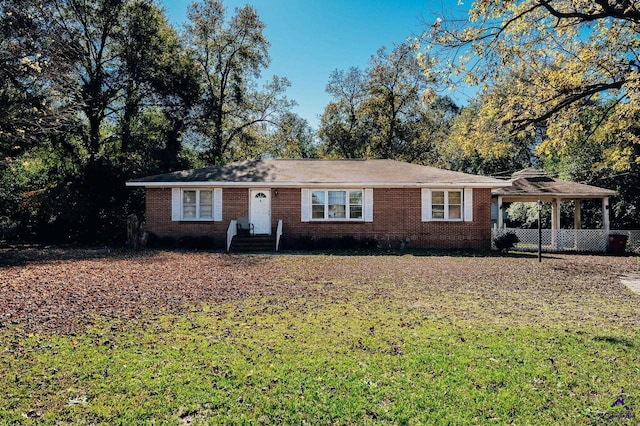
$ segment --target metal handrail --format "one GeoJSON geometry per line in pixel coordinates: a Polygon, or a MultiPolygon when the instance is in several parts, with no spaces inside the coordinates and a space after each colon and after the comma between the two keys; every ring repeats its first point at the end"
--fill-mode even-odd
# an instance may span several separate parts
{"type": "Polygon", "coordinates": [[[230,248],[233,237],[237,235],[237,221],[233,218],[230,222],[227,232],[227,253],[230,249],[230,248]]]}
{"type": "Polygon", "coordinates": [[[275,250],[278,251],[279,251],[280,240],[283,232],[282,229],[283,225],[283,221],[281,218],[278,222],[276,234],[276,243],[275,250]]]}

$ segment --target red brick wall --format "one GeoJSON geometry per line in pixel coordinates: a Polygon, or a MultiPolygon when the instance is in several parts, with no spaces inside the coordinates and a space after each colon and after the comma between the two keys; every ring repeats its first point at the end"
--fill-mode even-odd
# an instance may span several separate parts
{"type": "Polygon", "coordinates": [[[146,227],[148,231],[160,236],[178,237],[183,236],[198,236],[203,235],[215,237],[226,238],[226,234],[230,220],[237,217],[248,216],[248,189],[223,189],[223,213],[221,222],[213,222],[181,221],[175,222],[171,220],[171,189],[146,188],[146,227]]]}
{"type": "MultiPolygon", "coordinates": [[[[301,190],[297,188],[277,188],[278,195],[272,189],[272,226],[276,226],[279,219],[283,219],[283,235],[290,239],[303,236],[326,237],[336,237],[347,235],[359,238],[374,238],[384,245],[399,245],[402,240],[410,247],[439,248],[465,248],[490,249],[491,221],[490,210],[491,196],[490,189],[474,189],[473,198],[473,222],[421,222],[421,190],[417,188],[374,189],[374,221],[369,223],[357,222],[301,222],[301,190]]],[[[224,188],[223,193],[223,222],[171,222],[171,189],[147,189],[146,203],[147,215],[147,230],[161,236],[209,235],[214,237],[225,238],[229,222],[233,217],[248,216],[248,207],[249,197],[247,188],[224,188]]]]}

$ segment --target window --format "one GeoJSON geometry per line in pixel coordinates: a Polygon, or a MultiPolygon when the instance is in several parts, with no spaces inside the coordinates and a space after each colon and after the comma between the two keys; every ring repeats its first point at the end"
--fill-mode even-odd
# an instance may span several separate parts
{"type": "Polygon", "coordinates": [[[312,220],[363,220],[363,190],[315,190],[311,192],[311,216],[312,220]]]}
{"type": "Polygon", "coordinates": [[[346,191],[328,191],[328,204],[329,208],[328,213],[328,217],[331,219],[344,219],[347,217],[346,210],[347,205],[346,200],[346,191]]]}
{"type": "Polygon", "coordinates": [[[312,191],[312,219],[325,219],[325,191],[312,191]]]}
{"type": "Polygon", "coordinates": [[[210,190],[199,190],[200,197],[199,210],[199,219],[213,219],[213,192],[210,190]]]}
{"type": "Polygon", "coordinates": [[[462,220],[462,191],[458,190],[433,190],[431,193],[431,219],[436,220],[462,220]]]}
{"type": "Polygon", "coordinates": [[[182,190],[182,220],[213,220],[213,190],[198,189],[190,190],[182,190]]]}
{"type": "Polygon", "coordinates": [[[434,221],[458,221],[473,222],[473,194],[474,188],[456,189],[447,190],[445,189],[439,189],[421,188],[421,219],[423,222],[434,221]]]}

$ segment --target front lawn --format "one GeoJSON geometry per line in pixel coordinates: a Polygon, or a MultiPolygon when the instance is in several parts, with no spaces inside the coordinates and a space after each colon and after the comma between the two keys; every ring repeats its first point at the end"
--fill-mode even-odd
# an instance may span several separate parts
{"type": "Polygon", "coordinates": [[[552,255],[539,264],[534,256],[510,257],[430,256],[233,255],[190,252],[146,252],[139,254],[105,250],[30,249],[18,251],[0,250],[0,423],[31,424],[377,424],[636,424],[640,413],[640,297],[628,291],[618,280],[619,274],[640,272],[640,258],[552,255]]]}

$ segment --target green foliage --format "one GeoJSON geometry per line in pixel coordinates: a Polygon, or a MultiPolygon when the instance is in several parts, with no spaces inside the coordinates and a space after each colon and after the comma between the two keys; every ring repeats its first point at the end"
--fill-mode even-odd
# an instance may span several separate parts
{"type": "MultiPolygon", "coordinates": [[[[508,227],[531,229],[538,227],[538,208],[537,203],[531,202],[514,202],[509,204],[507,211],[507,215],[510,222],[508,227]]],[[[551,228],[551,203],[543,203],[540,216],[542,228],[547,229],[551,228]]],[[[561,210],[561,229],[563,223],[562,219],[566,219],[568,215],[573,213],[573,206],[565,201],[562,205],[561,210]]],[[[573,221],[571,221],[571,227],[573,227],[573,221]]]]}
{"type": "Polygon", "coordinates": [[[563,149],[585,130],[581,115],[595,103],[609,104],[599,114],[589,130],[597,140],[616,135],[617,143],[611,147],[604,159],[607,166],[619,171],[626,170],[638,159],[632,147],[640,142],[638,135],[633,129],[639,109],[638,94],[640,62],[636,58],[640,44],[637,31],[640,16],[637,12],[637,2],[587,2],[576,0],[560,0],[552,2],[537,0],[517,1],[493,0],[474,3],[469,13],[470,22],[461,28],[457,19],[437,20],[424,35],[429,40],[427,52],[436,55],[425,62],[424,69],[432,75],[436,75],[445,86],[455,86],[460,80],[467,84],[480,85],[486,94],[482,109],[486,116],[497,118],[502,129],[514,134],[525,133],[535,135],[537,125],[544,127],[545,139],[540,141],[536,152],[546,154],[563,149]]]}
{"type": "Polygon", "coordinates": [[[200,3],[191,3],[188,14],[189,21],[185,31],[185,43],[198,71],[201,94],[194,107],[196,129],[202,140],[205,161],[211,165],[234,159],[230,151],[240,151],[243,144],[252,146],[256,138],[256,126],[262,124],[278,127],[281,114],[287,111],[293,104],[284,97],[284,92],[290,84],[287,79],[275,76],[260,90],[256,89],[258,77],[270,63],[268,52],[269,43],[263,34],[264,24],[259,18],[254,8],[248,5],[238,9],[230,20],[225,20],[225,9],[222,2],[217,0],[204,0],[200,3]]]}
{"type": "MultiPolygon", "coordinates": [[[[588,108],[584,108],[579,117],[581,125],[574,138],[566,142],[563,149],[550,152],[541,157],[545,169],[565,179],[616,190],[620,195],[609,200],[612,207],[611,216],[612,229],[637,229],[640,225],[640,211],[638,207],[640,200],[640,163],[636,162],[627,163],[623,172],[609,166],[607,158],[624,143],[623,135],[619,133],[605,135],[598,128],[600,117],[611,105],[595,103],[588,108]]],[[[600,202],[584,200],[583,205],[584,227],[598,228],[602,225],[599,220],[601,208],[600,202]]],[[[629,154],[633,157],[640,156],[640,145],[631,144],[629,154]]],[[[640,126],[634,124],[625,130],[640,135],[640,126]]],[[[636,116],[636,121],[640,116],[636,116]]]]}
{"type": "Polygon", "coordinates": [[[122,239],[124,218],[132,212],[142,215],[141,192],[128,190],[123,184],[129,178],[190,165],[181,160],[181,140],[190,106],[188,98],[198,93],[193,71],[187,55],[183,53],[175,31],[168,23],[161,10],[152,2],[133,0],[103,0],[92,2],[72,0],[36,2],[20,0],[1,3],[3,17],[0,50],[3,56],[12,55],[0,72],[17,77],[3,79],[0,96],[6,115],[0,115],[0,158],[7,159],[0,164],[4,184],[0,199],[3,206],[2,227],[12,231],[2,237],[53,242],[98,241],[118,244],[122,239]],[[12,93],[21,93],[20,98],[10,98],[12,93]]]}
{"type": "Polygon", "coordinates": [[[307,123],[287,110],[292,104],[282,96],[289,84],[286,79],[275,77],[260,91],[254,85],[269,61],[264,26],[252,7],[241,8],[233,18],[226,22],[222,3],[208,0],[191,5],[190,14],[191,23],[180,37],[156,3],[143,0],[45,0],[10,0],[0,2],[0,131],[0,240],[31,240],[47,242],[97,241],[118,244],[123,240],[125,218],[131,213],[144,217],[143,193],[123,186],[127,179],[237,158],[282,157],[307,157],[315,155],[315,141],[307,123]],[[198,134],[208,140],[205,153],[197,149],[198,134]]]}
{"type": "Polygon", "coordinates": [[[323,144],[322,149],[325,155],[335,155],[342,158],[363,158],[371,131],[367,126],[366,116],[363,112],[363,105],[367,96],[365,76],[359,68],[353,67],[348,70],[336,70],[332,72],[326,90],[334,99],[326,106],[321,118],[321,124],[318,132],[323,144]]]}
{"type": "Polygon", "coordinates": [[[267,158],[317,158],[317,145],[315,133],[306,120],[291,112],[283,112],[280,116],[276,126],[268,123],[256,124],[250,129],[245,130],[236,142],[228,147],[225,157],[229,159],[239,159],[250,158],[254,159],[267,158]]]}
{"type": "Polygon", "coordinates": [[[334,98],[326,107],[321,119],[319,134],[322,141],[321,155],[329,157],[356,158],[389,158],[424,164],[436,164],[438,155],[436,145],[447,134],[449,125],[459,109],[449,98],[428,96],[430,81],[422,71],[412,45],[405,43],[397,46],[390,52],[382,47],[372,59],[365,73],[354,67],[347,71],[337,70],[331,74],[326,90],[334,98]]]}
{"type": "Polygon", "coordinates": [[[77,105],[73,105],[66,99],[66,90],[71,82],[68,77],[73,71],[74,63],[79,58],[74,42],[65,38],[62,29],[50,21],[55,11],[55,5],[50,1],[20,0],[5,0],[0,3],[0,84],[0,168],[6,159],[14,159],[32,148],[37,147],[41,139],[65,132],[74,127],[77,105]]]}
{"type": "Polygon", "coordinates": [[[284,114],[278,127],[274,133],[266,138],[267,142],[264,151],[274,158],[313,158],[317,157],[317,143],[315,133],[306,120],[292,113],[284,114]]]}
{"type": "Polygon", "coordinates": [[[485,101],[488,97],[480,95],[478,99],[462,109],[453,120],[450,131],[445,137],[435,143],[442,163],[448,168],[461,171],[486,175],[511,173],[530,166],[535,160],[533,153],[538,142],[535,137],[527,134],[513,135],[502,125],[501,118],[496,109],[491,111],[488,105],[485,101]]]}

